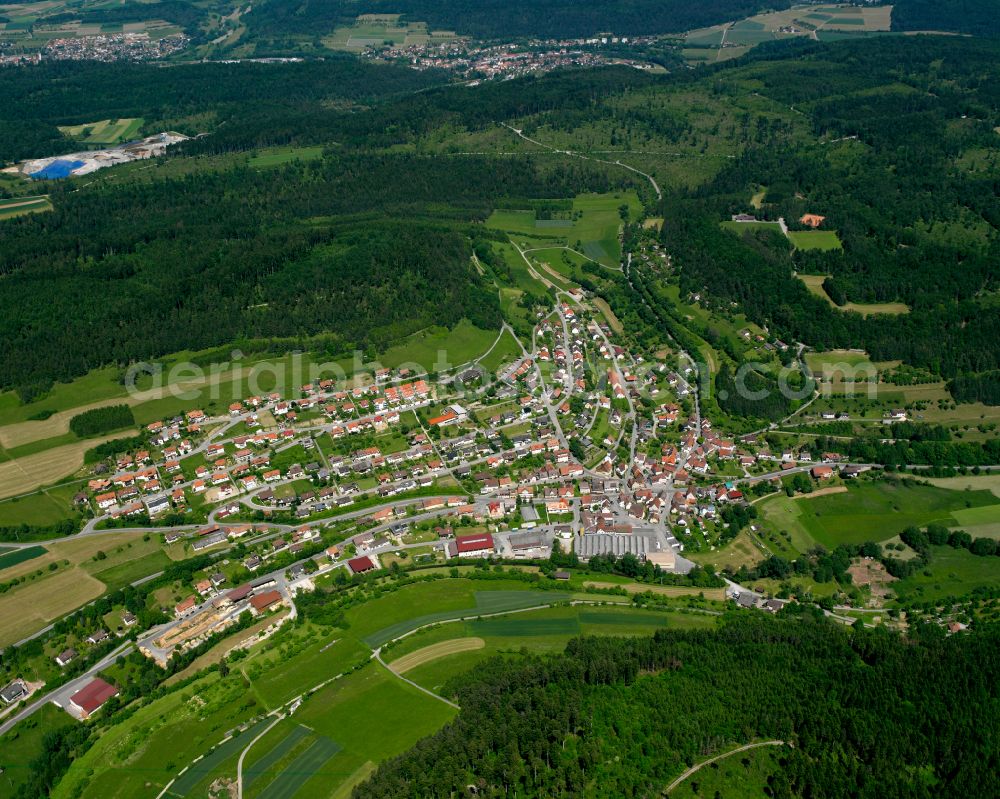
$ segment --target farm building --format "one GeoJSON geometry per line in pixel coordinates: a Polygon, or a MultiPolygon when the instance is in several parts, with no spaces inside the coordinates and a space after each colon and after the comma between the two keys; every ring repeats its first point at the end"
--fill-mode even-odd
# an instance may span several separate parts
{"type": "Polygon", "coordinates": [[[548,555],[551,538],[546,534],[539,531],[513,534],[508,538],[515,557],[521,558],[536,557],[544,557],[548,555]]]}
{"type": "Polygon", "coordinates": [[[596,555],[612,555],[619,557],[627,553],[633,554],[640,558],[645,558],[647,553],[656,552],[658,543],[655,538],[642,535],[619,535],[603,533],[583,535],[576,544],[576,551],[580,559],[585,561],[596,555]]]}
{"type": "Polygon", "coordinates": [[[116,687],[100,678],[96,678],[84,688],[70,698],[70,706],[77,711],[82,718],[87,718],[98,710],[109,700],[120,693],[116,687]]]}
{"type": "Polygon", "coordinates": [[[260,614],[271,608],[282,601],[282,595],[276,590],[271,590],[252,597],[250,603],[252,610],[255,614],[260,614]]]}
{"type": "Polygon", "coordinates": [[[459,536],[449,544],[449,557],[486,557],[494,553],[494,541],[492,535],[488,533],[459,536]]]}

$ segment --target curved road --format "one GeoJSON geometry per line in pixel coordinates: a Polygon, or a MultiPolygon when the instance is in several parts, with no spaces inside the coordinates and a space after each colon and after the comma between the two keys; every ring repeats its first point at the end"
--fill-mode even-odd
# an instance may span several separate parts
{"type": "Polygon", "coordinates": [[[761,742],[744,745],[728,752],[713,757],[689,768],[669,785],[663,793],[668,794],[689,777],[700,769],[717,761],[721,760],[738,753],[757,748],[767,746],[784,746],[787,742],[780,740],[771,740],[769,741],[761,742]]]}

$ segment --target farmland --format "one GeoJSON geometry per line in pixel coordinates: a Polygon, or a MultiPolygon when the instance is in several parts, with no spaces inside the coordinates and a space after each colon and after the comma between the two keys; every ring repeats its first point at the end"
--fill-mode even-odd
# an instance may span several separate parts
{"type": "Polygon", "coordinates": [[[712,615],[670,613],[636,610],[627,605],[620,606],[608,605],[597,607],[578,605],[531,610],[497,617],[432,626],[400,641],[387,650],[386,657],[405,667],[407,677],[432,690],[440,691],[447,680],[468,670],[484,659],[493,655],[516,652],[523,648],[538,652],[561,651],[568,640],[579,635],[647,635],[662,627],[711,627],[716,623],[712,615]]]}
{"type": "Polygon", "coordinates": [[[444,44],[462,39],[452,31],[430,31],[425,22],[401,22],[399,14],[365,14],[358,17],[354,24],[336,28],[333,33],[323,39],[323,43],[331,49],[357,53],[368,48],[380,49],[384,47],[405,47],[428,44],[444,44]]]}
{"type": "Polygon", "coordinates": [[[805,275],[799,274],[799,278],[812,293],[828,301],[830,305],[841,310],[858,312],[863,316],[879,314],[895,315],[907,313],[911,310],[906,304],[897,302],[883,303],[869,303],[871,304],[849,302],[839,306],[831,299],[823,287],[823,283],[826,278],[826,275],[805,275]]]}
{"type": "MultiPolygon", "coordinates": [[[[57,572],[42,579],[24,584],[0,596],[0,646],[9,645],[34,632],[56,619],[104,593],[105,585],[92,577],[83,568],[75,567],[57,572]]],[[[21,566],[30,565],[32,561],[28,561],[21,566]]]]}
{"type": "Polygon", "coordinates": [[[1000,517],[1000,504],[990,491],[959,492],[926,485],[907,485],[883,480],[850,485],[846,494],[793,498],[779,495],[760,502],[759,509],[765,521],[792,534],[793,545],[802,553],[817,543],[831,549],[841,543],[859,544],[869,540],[885,541],[909,526],[923,526],[932,523],[953,527],[961,525],[956,515],[971,507],[987,515],[1000,517]]]}
{"type": "Polygon", "coordinates": [[[96,147],[109,146],[127,142],[138,137],[141,128],[145,121],[141,118],[123,118],[114,120],[106,119],[90,123],[59,127],[60,131],[66,136],[86,145],[91,145],[96,147]]]}
{"type": "Polygon", "coordinates": [[[252,647],[247,657],[232,664],[230,676],[221,680],[215,671],[150,703],[124,722],[115,725],[71,770],[55,797],[128,797],[141,788],[160,790],[188,764],[204,753],[169,789],[170,797],[202,792],[216,779],[234,776],[238,755],[270,723],[252,720],[313,689],[293,716],[281,721],[248,750],[244,763],[244,788],[246,797],[282,797],[344,794],[383,760],[399,753],[452,718],[456,709],[402,681],[395,673],[370,659],[371,647],[423,625],[432,625],[385,648],[385,659],[415,682],[433,689],[488,656],[521,650],[556,652],[577,635],[644,635],[665,627],[698,628],[714,626],[714,615],[632,609],[621,596],[604,605],[567,605],[531,610],[518,609],[567,601],[571,592],[533,590],[530,583],[507,579],[479,580],[452,577],[397,587],[350,608],[340,629],[311,624],[285,625],[272,639],[252,647]],[[227,743],[221,743],[225,730],[248,721],[251,727],[227,743]],[[447,621],[468,614],[465,621],[447,621]]]}
{"type": "Polygon", "coordinates": [[[889,31],[892,6],[869,7],[837,4],[809,5],[801,4],[782,11],[763,13],[731,23],[726,23],[691,31],[685,36],[683,56],[691,62],[722,61],[740,56],[761,43],[797,37],[809,37],[827,41],[842,36],[872,35],[889,31]]]}
{"type": "Polygon", "coordinates": [[[40,546],[34,546],[21,549],[14,549],[4,552],[0,550],[0,571],[4,570],[39,557],[46,552],[45,548],[40,546]]]}
{"type": "Polygon", "coordinates": [[[25,582],[0,595],[0,646],[24,636],[108,591],[113,591],[168,566],[171,560],[161,547],[158,537],[146,541],[130,533],[109,533],[50,543],[45,546],[12,551],[0,557],[0,580],[23,578],[25,582]],[[18,553],[33,553],[33,558],[17,560],[18,553]]]}
{"type": "Polygon", "coordinates": [[[377,664],[371,664],[313,694],[295,715],[295,721],[312,732],[288,750],[285,738],[296,733],[293,725],[280,725],[250,751],[257,759],[247,763],[251,770],[262,761],[269,770],[258,775],[251,784],[250,796],[314,796],[320,790],[342,789],[354,781],[357,774],[364,774],[366,765],[399,754],[422,737],[435,731],[454,715],[454,709],[406,684],[377,664]],[[276,747],[282,747],[277,758],[272,755],[276,747]]]}
{"type": "Polygon", "coordinates": [[[9,219],[26,214],[51,211],[53,207],[47,195],[37,195],[35,196],[28,196],[0,199],[0,220],[9,219]]]}
{"type": "Polygon", "coordinates": [[[610,194],[579,194],[566,209],[553,211],[550,218],[539,218],[535,210],[496,210],[487,221],[487,226],[504,232],[511,236],[525,249],[537,249],[543,251],[534,254],[541,260],[545,260],[558,271],[562,271],[562,254],[558,249],[568,247],[577,250],[577,254],[568,255],[577,264],[583,264],[582,256],[610,268],[620,268],[621,252],[618,234],[622,221],[619,208],[626,206],[630,217],[637,217],[641,206],[637,195],[632,191],[610,194]]]}
{"type": "Polygon", "coordinates": [[[892,583],[892,590],[902,602],[939,601],[947,597],[964,596],[978,588],[994,590],[1000,586],[1000,574],[995,557],[976,556],[965,549],[942,546],[931,548],[930,559],[926,567],[905,578],[892,583]]]}

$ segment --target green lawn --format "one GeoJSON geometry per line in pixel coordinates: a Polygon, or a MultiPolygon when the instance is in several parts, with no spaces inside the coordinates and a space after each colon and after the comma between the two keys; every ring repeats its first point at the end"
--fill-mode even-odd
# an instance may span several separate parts
{"type": "Polygon", "coordinates": [[[641,213],[642,206],[637,194],[633,191],[601,194],[581,194],[573,199],[571,211],[562,211],[555,219],[537,219],[535,210],[496,210],[487,221],[487,226],[512,234],[519,243],[528,247],[568,246],[577,248],[587,257],[612,268],[619,268],[621,255],[618,233],[622,220],[618,208],[627,206],[629,219],[636,219],[641,213]]]}
{"type": "MultiPolygon", "coordinates": [[[[135,796],[156,795],[186,765],[200,755],[205,755],[225,737],[226,733],[261,710],[238,675],[220,681],[216,673],[212,673],[181,690],[174,691],[139,709],[134,715],[103,733],[95,745],[75,761],[52,795],[57,799],[128,799],[135,796]]],[[[251,739],[243,738],[241,748],[251,739]]]]}
{"type": "Polygon", "coordinates": [[[842,245],[835,231],[823,230],[810,230],[808,231],[789,231],[788,237],[797,249],[806,250],[842,250],[842,245]]]}
{"type": "Polygon", "coordinates": [[[812,542],[831,548],[840,543],[859,544],[869,540],[882,541],[889,539],[911,525],[924,526],[932,522],[954,527],[959,523],[953,512],[975,507],[982,514],[1000,513],[1000,507],[995,496],[989,491],[952,491],[931,486],[917,485],[908,486],[888,481],[875,481],[850,485],[847,493],[834,494],[813,498],[792,498],[778,496],[765,500],[757,506],[766,521],[791,533],[793,546],[800,551],[808,549],[812,542]]]}
{"type": "Polygon", "coordinates": [[[510,331],[505,329],[495,347],[483,358],[479,362],[484,369],[491,373],[495,372],[503,365],[511,363],[523,352],[514,336],[510,331]]]}
{"type": "Polygon", "coordinates": [[[29,766],[40,750],[43,737],[48,733],[60,728],[78,723],[62,710],[51,704],[47,705],[0,738],[0,799],[7,799],[14,796],[17,788],[26,778],[29,773],[29,766]]]}
{"type": "Polygon", "coordinates": [[[303,147],[283,147],[266,149],[250,157],[248,163],[249,167],[261,168],[279,166],[297,160],[311,160],[321,157],[324,148],[320,146],[305,146],[303,147]]]}
{"type": "Polygon", "coordinates": [[[384,367],[397,368],[403,365],[431,371],[448,366],[452,367],[469,362],[487,350],[497,338],[498,331],[483,330],[464,320],[450,330],[442,327],[433,327],[412,335],[402,343],[389,349],[378,359],[384,367]]]}
{"type": "Polygon", "coordinates": [[[296,780],[301,786],[296,795],[300,797],[327,796],[351,781],[370,762],[378,762],[403,752],[423,737],[436,731],[455,715],[455,709],[415,689],[373,662],[360,670],[330,685],[308,699],[296,714],[296,721],[344,747],[324,763],[309,763],[308,780],[296,780]]]}
{"type": "Polygon", "coordinates": [[[55,487],[17,498],[0,501],[0,527],[24,524],[43,526],[53,524],[68,518],[73,518],[74,514],[70,502],[71,496],[81,489],[80,484],[55,487]]]}
{"type": "Polygon", "coordinates": [[[143,578],[164,570],[173,563],[164,550],[158,548],[157,550],[137,558],[103,568],[99,570],[95,568],[105,562],[101,561],[84,563],[84,568],[96,578],[105,584],[109,592],[115,591],[143,578]]]}
{"type": "Polygon", "coordinates": [[[369,649],[340,630],[306,625],[282,636],[277,647],[266,647],[240,667],[250,680],[253,692],[262,704],[270,709],[278,707],[303,692],[358,663],[364,662],[370,654],[369,649]]]}
{"type": "Polygon", "coordinates": [[[995,589],[1000,587],[1000,560],[995,556],[977,556],[964,549],[954,549],[948,546],[932,547],[928,566],[904,579],[891,584],[891,588],[901,601],[935,601],[951,596],[966,596],[977,588],[995,589]]]}

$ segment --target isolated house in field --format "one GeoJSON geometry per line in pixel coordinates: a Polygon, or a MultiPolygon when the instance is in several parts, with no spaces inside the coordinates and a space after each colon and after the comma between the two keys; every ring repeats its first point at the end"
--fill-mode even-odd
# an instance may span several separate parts
{"type": "Polygon", "coordinates": [[[806,213],[799,219],[800,223],[814,229],[819,228],[827,217],[821,215],[806,213]]]}
{"type": "Polygon", "coordinates": [[[70,706],[77,711],[82,718],[87,718],[100,709],[106,702],[119,693],[116,687],[100,678],[96,678],[90,683],[70,698],[70,706]]]}

